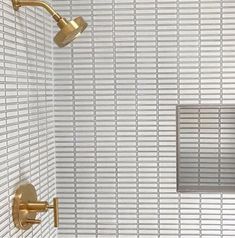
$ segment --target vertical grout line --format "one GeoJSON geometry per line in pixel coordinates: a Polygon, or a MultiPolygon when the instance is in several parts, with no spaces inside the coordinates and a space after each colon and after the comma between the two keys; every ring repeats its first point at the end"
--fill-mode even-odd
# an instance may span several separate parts
{"type": "MultiPolygon", "coordinates": [[[[56,167],[57,169],[56,144],[57,139],[56,134],[56,114],[55,105],[56,107],[55,98],[55,91],[56,93],[55,86],[55,71],[54,73],[55,67],[55,59],[56,59],[54,55],[55,54],[54,49],[55,49],[54,44],[53,37],[54,39],[54,29],[53,24],[55,24],[53,20],[51,23],[50,32],[51,39],[50,40],[51,47],[50,48],[51,52],[50,61],[51,59],[51,64],[52,78],[51,87],[52,87],[50,91],[52,94],[52,104],[51,102],[52,109],[52,113],[53,137],[52,135],[53,141],[53,155],[54,169],[53,167],[54,172],[53,173],[54,177],[54,181],[53,186],[54,186],[52,190],[55,197],[58,197],[57,190],[57,172],[56,167]]],[[[60,225],[59,227],[54,233],[56,238],[59,234],[60,225]]],[[[51,0],[53,5],[54,5],[55,1],[56,0],[51,0]]],[[[62,210],[59,210],[59,216],[61,211],[62,210]]]]}
{"type": "MultiPolygon", "coordinates": [[[[7,200],[9,211],[10,209],[9,204],[11,203],[10,199],[10,195],[11,195],[9,190],[10,186],[10,182],[9,179],[10,175],[9,160],[9,156],[8,136],[8,132],[7,134],[8,127],[7,104],[7,86],[6,67],[6,41],[4,37],[3,40],[3,64],[4,82],[4,102],[5,106],[4,107],[5,111],[6,129],[6,137],[5,135],[6,143],[6,159],[7,183],[7,200]]],[[[11,230],[11,224],[10,215],[7,220],[8,220],[8,228],[10,232],[11,230]]],[[[5,22],[4,17],[3,20],[3,32],[5,32],[5,22]]],[[[3,11],[3,17],[5,15],[3,11]]]]}
{"type": "Polygon", "coordinates": [[[95,180],[95,229],[96,237],[99,237],[98,222],[98,183],[97,178],[98,174],[97,163],[98,165],[97,152],[97,128],[96,119],[97,121],[96,112],[97,108],[96,107],[96,76],[95,57],[95,40],[94,42],[95,37],[94,33],[95,29],[94,22],[94,11],[95,1],[93,0],[91,0],[91,33],[92,53],[92,68],[93,86],[92,84],[93,90],[93,99],[94,119],[94,153],[95,159],[94,157],[95,166],[94,170],[95,180]]]}
{"type": "MultiPolygon", "coordinates": [[[[36,102],[37,123],[37,140],[38,152],[37,156],[39,161],[38,178],[38,189],[37,191],[39,199],[42,197],[43,190],[42,175],[41,171],[42,171],[43,164],[41,160],[43,158],[41,155],[42,151],[41,150],[41,145],[40,147],[41,142],[40,137],[41,139],[40,133],[41,129],[43,130],[40,125],[41,124],[40,101],[40,93],[39,82],[40,84],[39,75],[39,63],[38,65],[39,58],[38,47],[37,36],[36,25],[38,18],[41,14],[40,9],[36,8],[34,12],[33,10],[34,16],[34,20],[33,24],[34,24],[33,34],[35,40],[34,44],[35,50],[32,51],[35,52],[35,65],[32,66],[35,67],[36,77],[36,79],[34,83],[34,77],[33,75],[31,79],[33,87],[32,92],[31,92],[33,100],[32,100],[34,103],[34,85],[35,83],[36,102]]],[[[40,233],[41,237],[43,237],[43,233],[42,229],[40,229],[40,233]]],[[[39,213],[40,219],[44,218],[41,213],[40,215],[39,213]]],[[[43,25],[42,32],[44,27],[43,25]]],[[[34,114],[34,113],[35,112],[31,113],[34,114]]]]}
{"type": "MultiPolygon", "coordinates": [[[[29,105],[30,97],[30,88],[29,71],[29,52],[28,39],[28,35],[27,24],[28,16],[26,10],[27,12],[26,8],[24,11],[25,15],[25,19],[24,23],[25,37],[24,39],[26,47],[26,69],[27,87],[27,108],[28,126],[28,137],[29,155],[28,153],[29,159],[28,157],[29,163],[29,178],[30,178],[28,182],[32,182],[31,177],[32,179],[32,157],[31,159],[32,152],[30,147],[31,145],[30,143],[31,139],[31,131],[30,114],[30,103],[29,105]]],[[[31,232],[34,234],[34,231],[31,232]]]]}
{"type": "MultiPolygon", "coordinates": [[[[29,105],[30,97],[30,93],[29,68],[29,55],[28,38],[27,21],[29,17],[28,17],[26,8],[24,11],[25,19],[23,27],[25,31],[25,39],[24,37],[26,52],[26,69],[27,87],[27,106],[28,128],[28,140],[29,152],[28,157],[29,165],[29,175],[27,183],[28,182],[32,182],[31,177],[32,179],[32,161],[31,156],[32,152],[30,146],[31,136],[31,131],[30,114],[30,103],[29,105]]],[[[34,234],[34,231],[32,231],[32,234],[34,234]]],[[[26,232],[21,232],[24,233],[26,232]]],[[[22,17],[21,19],[23,19],[22,17]]]]}
{"type": "Polygon", "coordinates": [[[15,57],[16,57],[15,61],[16,67],[16,95],[17,99],[16,100],[17,106],[16,106],[18,122],[17,125],[17,132],[18,140],[17,138],[18,146],[18,161],[17,161],[19,164],[19,181],[22,181],[23,179],[21,173],[22,169],[21,156],[21,149],[20,142],[21,144],[20,135],[20,124],[19,120],[20,116],[20,98],[19,91],[20,93],[19,82],[19,70],[18,59],[19,47],[17,44],[17,39],[16,34],[17,36],[17,31],[16,18],[15,21],[14,25],[15,31],[15,45],[16,53],[15,57]]]}
{"type": "MultiPolygon", "coordinates": [[[[75,211],[75,236],[78,237],[78,221],[77,223],[79,213],[77,213],[78,209],[78,200],[77,181],[78,177],[77,176],[77,139],[76,120],[76,98],[75,91],[76,93],[75,80],[74,60],[74,44],[71,42],[70,48],[71,52],[71,64],[72,84],[72,91],[73,117],[73,143],[74,167],[74,187],[75,205],[74,203],[75,211]]],[[[72,9],[73,2],[74,1],[70,0],[69,12],[72,17],[73,13],[73,7],[72,9]]]]}
{"type": "Polygon", "coordinates": [[[136,193],[137,209],[136,213],[137,217],[137,232],[136,230],[137,238],[141,237],[140,236],[139,232],[140,226],[139,221],[140,217],[139,212],[140,207],[139,200],[139,156],[138,149],[139,151],[138,144],[138,129],[139,131],[138,122],[138,65],[137,58],[138,54],[137,47],[137,5],[136,0],[134,0],[134,6],[133,4],[134,10],[134,18],[133,16],[134,24],[134,68],[135,66],[134,70],[135,78],[134,76],[135,81],[134,85],[135,91],[135,135],[135,144],[136,164],[136,193]]]}
{"type": "MultiPolygon", "coordinates": [[[[198,67],[199,73],[198,71],[199,79],[199,104],[201,104],[201,70],[201,0],[199,0],[199,34],[199,42],[198,47],[199,57],[198,67]]],[[[200,187],[201,183],[201,179],[200,177],[201,165],[200,161],[201,149],[201,110],[199,107],[198,112],[198,131],[199,144],[198,151],[199,155],[198,156],[198,166],[199,164],[198,173],[198,181],[200,187]]]]}
{"type": "MultiPolygon", "coordinates": [[[[202,12],[201,7],[201,0],[199,0],[198,4],[198,8],[199,12],[198,13],[199,17],[199,21],[198,23],[199,27],[198,49],[198,59],[199,57],[198,67],[199,73],[198,71],[199,79],[199,104],[201,104],[201,93],[202,89],[201,86],[202,82],[201,77],[202,77],[201,66],[201,44],[202,46],[201,37],[201,28],[202,30],[201,23],[201,18],[202,12]]],[[[199,107],[198,112],[198,124],[199,122],[198,129],[199,130],[198,133],[199,133],[198,138],[198,149],[199,157],[198,155],[199,163],[199,172],[198,176],[199,180],[199,187],[201,183],[200,176],[200,169],[201,163],[200,165],[201,147],[201,111],[199,107]]],[[[199,231],[200,237],[203,235],[202,232],[202,194],[199,194],[199,231]]]]}
{"type": "MultiPolygon", "coordinates": [[[[46,154],[47,160],[46,161],[47,169],[46,167],[47,173],[47,177],[46,179],[47,183],[47,187],[46,189],[47,193],[46,198],[49,203],[51,203],[50,198],[49,180],[49,176],[48,171],[49,173],[49,167],[48,144],[48,124],[47,104],[47,77],[45,76],[44,81],[44,95],[43,95],[45,102],[44,100],[45,118],[45,132],[46,150],[46,154]]],[[[43,39],[43,55],[44,59],[43,66],[44,76],[45,74],[46,75],[46,37],[46,26],[45,19],[43,23],[45,24],[45,25],[43,29],[44,38],[43,39]]],[[[51,223],[51,217],[50,213],[48,213],[46,218],[48,222],[47,223],[47,227],[49,235],[51,236],[51,231],[50,227],[51,223]]],[[[43,13],[43,20],[46,17],[44,11],[43,13]]]]}
{"type": "MultiPolygon", "coordinates": [[[[75,209],[75,221],[78,221],[77,220],[77,215],[78,217],[77,210],[77,205],[78,201],[77,192],[77,151],[76,144],[77,146],[76,131],[76,111],[75,86],[75,78],[74,71],[73,50],[73,46],[70,47],[70,48],[72,56],[71,57],[71,64],[72,82],[72,97],[73,103],[72,101],[73,107],[72,106],[73,110],[73,153],[74,157],[73,161],[74,165],[74,187],[75,205],[74,203],[75,209]]],[[[77,232],[78,230],[78,226],[77,222],[75,222],[75,233],[76,237],[78,236],[77,232]]]]}
{"type": "Polygon", "coordinates": [[[160,121],[159,114],[159,110],[160,112],[159,106],[160,108],[159,99],[159,90],[158,73],[159,75],[158,64],[159,60],[158,59],[159,55],[158,41],[159,37],[159,33],[158,14],[158,8],[159,4],[158,0],[156,1],[155,2],[155,35],[156,39],[155,43],[156,51],[156,93],[156,104],[157,108],[156,113],[157,126],[156,135],[156,139],[157,145],[156,143],[157,149],[157,193],[157,232],[159,238],[160,236],[160,231],[161,233],[160,226],[161,228],[160,218],[161,220],[160,211],[160,170],[159,165],[160,167],[160,162],[159,155],[160,157],[159,148],[160,145],[159,140],[159,119],[160,121]]]}
{"type": "MultiPolygon", "coordinates": [[[[54,53],[55,55],[54,48],[55,50],[53,38],[54,36],[54,28],[53,26],[54,22],[52,21],[50,30],[51,34],[50,33],[51,39],[50,41],[51,47],[50,46],[51,52],[51,57],[50,55],[51,62],[52,78],[51,87],[52,87],[50,92],[52,93],[52,110],[53,116],[52,114],[53,134],[53,151],[54,173],[53,171],[54,178],[54,182],[53,186],[54,186],[53,190],[54,196],[58,197],[57,190],[57,173],[56,169],[57,165],[56,152],[56,143],[57,139],[56,134],[56,122],[55,118],[56,118],[55,112],[56,114],[55,105],[56,105],[55,100],[55,91],[56,93],[55,86],[55,72],[54,74],[55,66],[55,58],[54,53]]],[[[55,233],[57,237],[58,233],[59,228],[57,228],[55,233]]],[[[54,5],[55,1],[56,0],[52,0],[52,4],[54,5]]]]}
{"type": "MultiPolygon", "coordinates": [[[[220,1],[220,104],[223,104],[223,63],[223,1],[220,1]]],[[[221,111],[222,109],[220,107],[219,112],[219,148],[218,146],[219,152],[219,172],[219,186],[221,187],[221,146],[221,111]]],[[[223,193],[221,193],[220,196],[220,235],[222,238],[223,234],[223,228],[222,230],[223,222],[223,193]]]]}
{"type": "MultiPolygon", "coordinates": [[[[23,177],[21,173],[21,172],[23,169],[23,167],[21,161],[21,141],[20,136],[21,138],[20,129],[20,120],[19,122],[20,114],[20,98],[19,91],[20,93],[19,82],[19,71],[18,58],[19,48],[17,42],[17,36],[16,38],[17,33],[17,29],[16,18],[15,19],[14,27],[15,29],[15,40],[16,54],[16,58],[15,62],[16,66],[16,93],[17,101],[16,99],[17,107],[16,106],[18,122],[17,125],[17,133],[18,139],[17,137],[18,147],[18,158],[17,163],[19,164],[18,169],[19,181],[23,181],[23,177]]],[[[13,200],[14,199],[11,199],[9,204],[11,204],[12,206],[13,200]]],[[[10,225],[12,223],[11,219],[10,221],[10,225]]],[[[16,185],[13,187],[16,188],[16,185]]],[[[12,195],[11,193],[10,196],[12,195]]],[[[12,210],[11,213],[12,215],[12,210]]]]}
{"type": "Polygon", "coordinates": [[[119,191],[119,187],[118,183],[119,179],[118,166],[118,132],[117,134],[118,129],[117,125],[118,111],[117,113],[118,108],[117,103],[118,103],[118,99],[117,94],[118,96],[117,89],[116,76],[117,72],[116,67],[116,53],[117,49],[116,40],[116,18],[115,5],[113,0],[112,3],[112,32],[113,54],[113,58],[114,82],[114,106],[115,126],[115,213],[116,227],[115,229],[116,237],[119,238],[119,208],[118,204],[119,198],[118,200],[119,191]]]}
{"type": "MultiPolygon", "coordinates": [[[[39,93],[39,89],[38,85],[39,85],[38,60],[38,43],[36,42],[37,34],[36,29],[37,15],[40,14],[40,11],[36,8],[34,12],[34,23],[33,21],[34,27],[33,31],[34,30],[33,34],[35,41],[34,43],[35,51],[32,51],[36,53],[35,58],[35,65],[32,66],[35,67],[36,76],[35,85],[36,103],[37,123],[37,144],[38,150],[37,159],[39,160],[38,179],[38,188],[35,189],[37,189],[38,197],[40,198],[42,195],[42,183],[41,176],[42,164],[41,157],[40,138],[40,109],[39,98],[40,100],[39,93]]],[[[34,77],[32,76],[31,80],[33,87],[32,92],[31,92],[33,100],[32,100],[34,103],[34,94],[33,96],[34,90],[34,77]]],[[[40,229],[40,234],[42,238],[42,229],[40,229]]],[[[40,218],[42,217],[40,213],[40,218]]],[[[35,112],[31,113],[34,114],[34,113],[35,112]]]]}
{"type": "MultiPolygon", "coordinates": [[[[177,90],[177,105],[180,105],[180,67],[180,3],[179,1],[181,0],[176,0],[176,4],[177,4],[176,8],[177,8],[176,14],[177,14],[176,18],[177,36],[177,56],[177,86],[176,84],[177,90]]],[[[178,193],[178,221],[179,219],[178,226],[178,234],[181,238],[181,197],[182,197],[180,193],[178,193]]],[[[177,112],[178,112],[176,107],[175,115],[176,113],[176,119],[177,117],[179,121],[180,120],[178,117],[177,112]]],[[[176,169],[176,173],[178,172],[177,168],[179,167],[177,165],[176,169]]],[[[175,138],[176,139],[176,143],[175,145],[177,146],[177,139],[175,138]]],[[[177,135],[177,130],[176,132],[176,137],[177,135]]],[[[176,149],[176,153],[177,153],[177,148],[176,149]]],[[[176,159],[177,159],[177,155],[176,154],[176,159]]],[[[177,129],[177,124],[176,126],[177,129]]],[[[177,180],[176,183],[178,182],[177,180]]],[[[177,119],[176,122],[177,123],[177,119]]],[[[177,174],[176,175],[177,177],[177,174]]]]}

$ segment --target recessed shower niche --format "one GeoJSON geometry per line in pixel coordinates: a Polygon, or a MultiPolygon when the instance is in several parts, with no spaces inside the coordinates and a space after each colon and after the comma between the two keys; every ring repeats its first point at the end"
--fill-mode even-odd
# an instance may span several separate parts
{"type": "Polygon", "coordinates": [[[216,192],[235,193],[235,105],[179,105],[177,108],[177,188],[178,192],[216,192]]]}

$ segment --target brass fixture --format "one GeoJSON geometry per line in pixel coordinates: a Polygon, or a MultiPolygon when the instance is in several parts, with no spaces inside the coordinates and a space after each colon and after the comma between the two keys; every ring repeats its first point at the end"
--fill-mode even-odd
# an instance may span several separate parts
{"type": "Polygon", "coordinates": [[[56,12],[50,5],[43,1],[37,0],[12,0],[13,8],[17,11],[20,7],[27,6],[37,6],[45,8],[52,16],[57,23],[57,24],[60,29],[60,30],[56,35],[54,38],[54,42],[60,47],[63,47],[67,45],[80,35],[86,28],[87,24],[84,19],[80,16],[79,16],[73,20],[69,21],[56,12]]]}
{"type": "Polygon", "coordinates": [[[40,220],[36,219],[36,216],[38,212],[47,212],[49,208],[54,210],[54,227],[58,227],[59,223],[58,212],[58,198],[54,198],[53,201],[53,205],[49,205],[48,202],[43,202],[37,201],[37,194],[34,186],[30,183],[19,186],[15,193],[15,196],[13,200],[13,205],[12,209],[13,219],[15,226],[20,229],[27,230],[32,227],[33,224],[40,224],[41,222],[40,220]]]}

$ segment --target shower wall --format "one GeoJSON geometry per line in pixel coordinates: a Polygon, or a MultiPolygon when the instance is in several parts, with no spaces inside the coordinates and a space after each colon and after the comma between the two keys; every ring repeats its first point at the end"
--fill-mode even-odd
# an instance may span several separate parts
{"type": "Polygon", "coordinates": [[[88,21],[89,26],[80,39],[67,48],[61,49],[54,48],[55,73],[56,161],[58,195],[61,199],[61,226],[59,230],[59,237],[102,238],[107,237],[140,238],[213,237],[235,237],[235,194],[176,194],[176,125],[175,110],[177,104],[235,103],[235,2],[230,0],[120,0],[100,0],[54,1],[57,8],[66,17],[81,15],[88,21]]]}
{"type": "Polygon", "coordinates": [[[36,187],[40,199],[51,202],[55,194],[55,168],[53,94],[53,60],[52,35],[52,22],[50,17],[47,13],[40,9],[32,8],[22,8],[19,12],[15,13],[12,8],[11,1],[1,0],[0,5],[0,106],[1,113],[0,116],[0,149],[1,153],[0,164],[0,238],[20,237],[49,238],[56,237],[56,231],[53,227],[53,216],[51,212],[39,215],[38,218],[42,220],[42,224],[27,231],[20,231],[14,227],[12,219],[12,204],[13,194],[17,186],[22,182],[28,181],[33,183],[36,187]]]}

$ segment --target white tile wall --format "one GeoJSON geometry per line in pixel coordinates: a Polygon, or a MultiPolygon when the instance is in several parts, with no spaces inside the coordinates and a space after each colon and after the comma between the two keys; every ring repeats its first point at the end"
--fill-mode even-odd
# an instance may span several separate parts
{"type": "Polygon", "coordinates": [[[88,20],[89,27],[78,42],[64,49],[55,49],[55,103],[58,194],[62,199],[62,224],[59,231],[60,237],[101,238],[123,237],[160,238],[235,237],[235,195],[215,194],[176,194],[176,131],[175,106],[180,103],[235,103],[235,3],[231,0],[101,0],[55,1],[59,11],[66,16],[82,15],[88,20]]]}
{"type": "Polygon", "coordinates": [[[53,105],[53,63],[52,34],[52,22],[49,15],[41,9],[25,8],[16,13],[12,10],[11,1],[0,0],[0,113],[0,212],[0,238],[27,237],[40,238],[51,238],[56,236],[56,231],[53,227],[53,217],[52,213],[42,214],[37,218],[42,219],[42,224],[24,232],[15,229],[12,221],[11,212],[13,193],[20,182],[29,181],[35,185],[41,200],[51,201],[55,194],[54,124],[53,105]]]}

